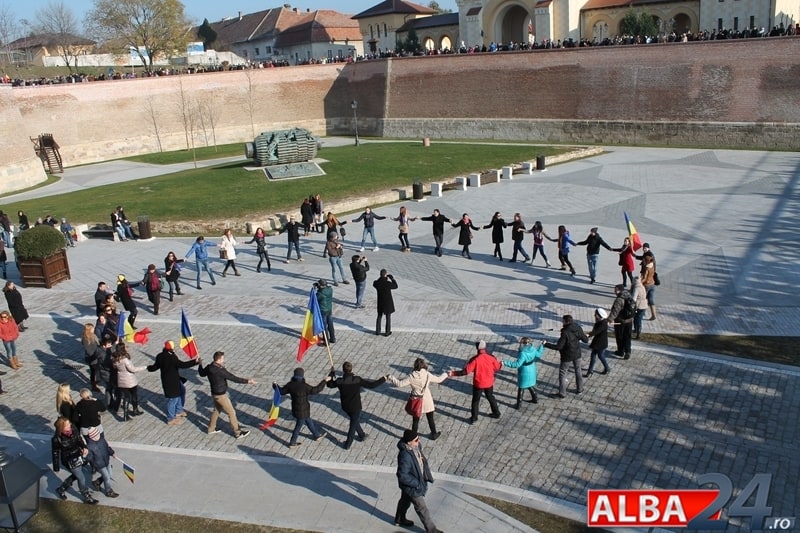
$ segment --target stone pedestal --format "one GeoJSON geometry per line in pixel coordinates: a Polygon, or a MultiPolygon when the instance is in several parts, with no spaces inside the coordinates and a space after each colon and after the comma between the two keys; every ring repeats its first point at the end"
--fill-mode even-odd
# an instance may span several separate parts
{"type": "Polygon", "coordinates": [[[468,185],[471,187],[480,188],[481,184],[481,175],[478,173],[474,173],[469,175],[468,181],[468,185]]]}
{"type": "Polygon", "coordinates": [[[503,167],[502,168],[502,179],[509,180],[513,179],[513,170],[511,166],[505,166],[503,167]]]}
{"type": "Polygon", "coordinates": [[[443,184],[440,182],[432,182],[431,185],[431,197],[441,197],[443,194],[443,184]]]}

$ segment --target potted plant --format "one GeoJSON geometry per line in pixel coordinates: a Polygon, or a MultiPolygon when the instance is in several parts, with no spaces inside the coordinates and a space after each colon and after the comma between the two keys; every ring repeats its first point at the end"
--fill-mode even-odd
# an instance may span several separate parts
{"type": "Polygon", "coordinates": [[[47,224],[42,224],[22,232],[14,241],[15,256],[23,283],[25,287],[43,287],[50,288],[57,283],[71,278],[66,251],[66,241],[60,231],[47,224]]]}

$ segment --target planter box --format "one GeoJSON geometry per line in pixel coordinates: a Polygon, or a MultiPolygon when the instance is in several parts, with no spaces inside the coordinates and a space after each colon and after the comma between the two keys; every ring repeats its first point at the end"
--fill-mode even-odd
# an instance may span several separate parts
{"type": "Polygon", "coordinates": [[[43,287],[50,288],[59,282],[71,279],[66,249],[63,249],[46,258],[42,259],[37,259],[19,258],[18,263],[24,287],[43,287]]]}

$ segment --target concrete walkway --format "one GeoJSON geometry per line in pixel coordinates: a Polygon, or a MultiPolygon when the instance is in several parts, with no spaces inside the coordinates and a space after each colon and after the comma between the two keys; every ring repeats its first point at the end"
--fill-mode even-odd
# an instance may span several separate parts
{"type": "MultiPolygon", "coordinates": [[[[503,416],[499,421],[483,416],[475,426],[467,424],[471,383],[453,378],[433,388],[442,439],[423,441],[437,478],[428,499],[435,519],[444,531],[513,531],[525,528],[467,495],[481,492],[581,519],[587,488],[696,488],[696,476],[715,471],[730,476],[738,492],[759,471],[774,474],[770,502],[776,515],[795,515],[798,508],[798,425],[784,422],[798,417],[798,369],[635,344],[631,361],[612,360],[612,375],[588,378],[584,394],[555,399],[559,356],[547,350],[539,370],[540,403],[514,410],[515,374],[501,371],[495,389],[503,416]]],[[[119,454],[138,469],[136,486],[116,475],[121,498],[103,504],[213,516],[320,531],[388,531],[398,493],[394,478],[397,439],[409,422],[401,407],[408,393],[385,385],[364,393],[364,427],[371,438],[346,452],[340,446],[347,428],[337,394],[323,393],[312,401],[312,416],[330,435],[319,443],[304,436],[299,449],[285,448],[294,423],[285,402],[278,425],[264,432],[254,429],[264,420],[271,396],[269,382],[289,380],[311,281],[330,275],[330,263],[321,257],[323,238],[316,234],[301,243],[305,262],[283,263],[284,238],[270,238],[271,272],[256,273],[254,250],[242,245],[237,260],[242,276],[221,278],[216,260],[217,286],[212,286],[204,273],[197,291],[191,262],[183,272],[184,295],[162,305],[156,317],[140,291],[138,325],[153,330],[149,344],[132,348],[134,365],[150,363],[165,339],[178,340],[180,307],[185,309],[205,360],[216,350],[226,351],[226,364],[236,375],[255,377],[259,385],[233,385],[230,391],[242,424],[254,430],[244,441],[234,440],[225,421],[220,435],[205,435],[211,404],[207,382],[187,370],[189,423],[165,427],[159,375],[139,374],[145,416],[124,423],[107,414],[102,422],[119,454]],[[180,506],[174,485],[201,488],[201,498],[180,506]],[[210,489],[230,472],[223,492],[210,489]]],[[[797,241],[799,154],[777,153],[615,148],[603,155],[554,167],[543,173],[406,205],[412,216],[428,215],[434,207],[454,219],[466,211],[483,226],[498,209],[509,220],[519,211],[528,225],[540,219],[551,236],[564,223],[580,241],[594,225],[612,247],[624,238],[624,211],[656,253],[662,285],[658,288],[659,320],[644,323],[647,332],[798,335],[798,307],[792,289],[800,283],[797,241]]],[[[416,357],[426,357],[435,371],[462,367],[480,337],[501,360],[514,355],[518,336],[556,337],[562,313],[572,313],[588,330],[595,305],[609,306],[619,276],[616,253],[601,252],[599,284],[589,285],[581,246],[571,254],[577,277],[556,269],[494,260],[488,229],[476,233],[472,261],[460,257],[455,229],[446,233],[444,258],[434,257],[428,223],[412,223],[412,254],[399,253],[394,222],[378,222],[379,252],[366,251],[373,280],[381,268],[391,269],[398,281],[392,338],[374,337],[374,290],[367,289],[367,309],[353,309],[354,285],[335,287],[336,342],[332,355],[337,369],[347,359],[363,377],[406,373],[416,357]]],[[[77,390],[87,382],[78,336],[83,323],[94,320],[93,294],[98,280],[113,281],[118,272],[138,280],[148,262],[161,265],[168,250],[184,255],[192,239],[157,239],[147,242],[88,241],[69,251],[73,278],[50,290],[21,288],[31,318],[17,345],[26,368],[3,377],[0,417],[1,444],[34,454],[44,466],[49,459],[37,443],[51,435],[56,384],[67,381],[77,390]]],[[[330,365],[326,350],[314,347],[303,363],[310,383],[322,378],[330,365]]],[[[359,248],[360,230],[348,225],[346,258],[359,248]]],[[[43,494],[52,498],[57,476],[51,474],[43,494]]],[[[377,210],[395,217],[400,204],[377,210]]],[[[554,244],[546,244],[551,263],[557,264],[554,244]]],[[[15,267],[9,264],[9,279],[18,280],[15,267]]],[[[508,234],[504,257],[512,251],[508,234]]]]}

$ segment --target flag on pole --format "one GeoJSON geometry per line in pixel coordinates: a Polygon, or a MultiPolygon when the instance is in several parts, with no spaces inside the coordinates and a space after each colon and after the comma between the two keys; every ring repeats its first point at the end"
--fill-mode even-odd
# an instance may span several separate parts
{"type": "Polygon", "coordinates": [[[151,332],[148,327],[140,330],[134,330],[130,323],[127,321],[127,312],[122,312],[119,317],[117,336],[119,340],[126,342],[132,342],[144,345],[148,342],[148,337],[151,332]]]}
{"type": "Polygon", "coordinates": [[[181,312],[181,330],[180,347],[188,357],[193,359],[198,356],[198,350],[189,327],[188,320],[182,307],[181,312]]]}
{"type": "Polygon", "coordinates": [[[272,405],[267,419],[258,429],[264,430],[276,423],[279,415],[279,406],[282,398],[279,387],[275,384],[273,384],[274,391],[272,405]]]}
{"type": "Polygon", "coordinates": [[[634,225],[631,221],[626,211],[624,214],[626,225],[628,231],[632,246],[634,251],[638,251],[642,246],[642,242],[640,237],[634,225]]]}
{"type": "Polygon", "coordinates": [[[123,468],[123,472],[133,485],[135,482],[135,468],[129,465],[122,460],[117,457],[114,457],[122,463],[123,468]]]}
{"type": "Polygon", "coordinates": [[[309,347],[316,345],[319,341],[318,336],[323,333],[324,329],[321,311],[318,302],[316,295],[316,289],[312,287],[309,298],[308,307],[301,335],[297,356],[297,361],[302,362],[303,356],[309,347]]]}

